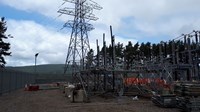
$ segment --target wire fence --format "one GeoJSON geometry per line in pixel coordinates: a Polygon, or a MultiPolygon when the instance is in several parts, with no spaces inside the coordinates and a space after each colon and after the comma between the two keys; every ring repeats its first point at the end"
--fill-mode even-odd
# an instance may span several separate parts
{"type": "Polygon", "coordinates": [[[35,76],[33,74],[22,72],[10,70],[4,69],[0,69],[0,95],[2,95],[2,94],[11,92],[15,90],[23,88],[25,85],[26,84],[31,84],[35,83],[35,76]]]}

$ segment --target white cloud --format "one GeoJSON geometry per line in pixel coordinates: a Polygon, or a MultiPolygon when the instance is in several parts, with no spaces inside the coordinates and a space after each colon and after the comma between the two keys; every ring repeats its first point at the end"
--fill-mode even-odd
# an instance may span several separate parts
{"type": "MultiPolygon", "coordinates": [[[[119,42],[126,44],[130,40],[134,43],[137,41],[152,41],[155,39],[161,38],[158,40],[166,40],[171,39],[176,37],[183,33],[188,33],[193,30],[197,30],[200,29],[200,16],[199,12],[200,8],[199,6],[200,2],[199,0],[123,0],[94,0],[98,3],[104,8],[100,11],[94,11],[99,20],[92,22],[96,29],[90,33],[89,40],[90,38],[90,46],[96,51],[96,39],[99,39],[99,44],[102,48],[102,37],[103,33],[106,33],[107,46],[110,42],[110,37],[109,26],[112,25],[113,27],[113,33],[116,37],[116,43],[119,42]],[[167,39],[166,36],[170,36],[167,39]]],[[[38,62],[45,63],[64,63],[68,45],[67,35],[60,33],[56,32],[58,29],[48,28],[32,21],[21,21],[9,20],[8,22],[9,26],[8,27],[9,33],[13,35],[16,38],[11,39],[12,45],[13,57],[8,58],[12,61],[10,65],[20,65],[21,61],[13,60],[14,59],[26,59],[28,64],[33,64],[34,52],[41,52],[38,58],[38,62]],[[15,51],[19,51],[18,52],[14,54],[15,51]]],[[[39,13],[48,17],[55,18],[59,15],[57,11],[59,7],[63,2],[63,0],[7,0],[1,0],[0,3],[13,7],[20,10],[39,13]]],[[[64,21],[66,16],[61,16],[60,20],[64,21]]],[[[62,6],[63,8],[66,4],[62,6]]],[[[67,17],[68,19],[72,17],[67,17]]]]}
{"type": "MultiPolygon", "coordinates": [[[[200,1],[198,0],[175,0],[177,1],[171,0],[123,0],[125,1],[119,0],[94,0],[98,3],[104,8],[100,11],[94,11],[95,14],[100,18],[97,22],[93,22],[96,26],[103,25],[105,30],[110,25],[112,25],[116,32],[127,33],[122,31],[127,25],[123,22],[123,18],[133,17],[136,24],[136,26],[132,25],[132,29],[137,30],[147,35],[154,36],[159,36],[161,32],[162,34],[167,35],[170,33],[179,32],[182,28],[188,24],[192,24],[196,21],[200,19],[200,15],[198,12],[200,9],[199,5],[200,1]]],[[[5,4],[20,10],[35,12],[42,14],[49,17],[55,18],[59,15],[57,11],[59,7],[63,2],[63,0],[21,0],[15,1],[17,0],[1,0],[1,3],[5,4]]],[[[61,16],[60,20],[66,20],[65,16],[61,16]]],[[[70,3],[67,3],[61,7],[63,7],[70,3]]],[[[129,23],[132,24],[134,23],[129,23]]]]}
{"type": "MultiPolygon", "coordinates": [[[[105,8],[96,15],[100,15],[100,21],[97,21],[103,24],[110,25],[110,24],[114,26],[116,32],[120,32],[126,34],[127,34],[127,28],[125,32],[123,29],[127,27],[129,31],[136,30],[140,32],[139,34],[131,34],[134,35],[140,36],[140,38],[144,38],[141,36],[150,37],[152,38],[147,38],[147,40],[152,41],[154,37],[163,35],[174,36],[181,33],[186,33],[186,29],[182,32],[183,27],[187,26],[191,26],[187,28],[187,33],[194,29],[190,28],[195,28],[200,29],[197,25],[196,22],[200,20],[200,15],[198,12],[200,9],[199,5],[200,1],[198,0],[175,0],[177,1],[171,0],[123,0],[125,1],[117,0],[95,0],[105,8]],[[132,17],[133,22],[126,24],[124,24],[124,18],[127,18],[132,19],[128,17],[132,17]],[[133,27],[129,28],[129,24],[133,27]]],[[[161,39],[159,40],[162,40],[162,36],[161,39]]],[[[139,38],[138,36],[137,39],[139,38]]]]}
{"type": "Polygon", "coordinates": [[[46,16],[55,18],[57,14],[57,11],[59,7],[63,2],[62,0],[47,0],[49,1],[45,0],[1,0],[0,3],[2,3],[8,5],[8,6],[16,8],[16,9],[25,11],[30,12],[36,12],[42,14],[46,16]]]}
{"type": "MultiPolygon", "coordinates": [[[[29,21],[23,20],[19,21],[10,19],[11,20],[7,20],[7,25],[8,29],[7,34],[10,34],[15,37],[8,40],[11,44],[11,48],[12,56],[10,57],[6,57],[7,62],[7,66],[17,66],[30,65],[34,65],[35,54],[39,52],[39,54],[37,58],[37,64],[56,64],[65,63],[69,41],[70,39],[70,35],[65,33],[57,32],[57,29],[51,28],[53,27],[45,26],[41,25],[33,21],[29,21]]],[[[96,51],[96,39],[99,39],[99,44],[102,44],[102,34],[105,32],[109,34],[110,33],[105,31],[109,31],[109,26],[107,30],[96,29],[96,33],[94,30],[90,34],[89,32],[90,38],[90,47],[96,51]],[[99,36],[97,38],[97,35],[101,35],[99,36]]],[[[127,39],[124,39],[120,37],[117,37],[121,43],[126,43],[127,39]]],[[[107,46],[108,45],[110,44],[110,35],[106,35],[107,46]]]]}
{"type": "Polygon", "coordinates": [[[66,54],[67,52],[67,46],[69,42],[69,36],[66,35],[58,32],[55,31],[57,30],[53,30],[50,28],[45,27],[32,21],[21,21],[9,20],[7,21],[8,25],[7,24],[8,28],[7,34],[11,34],[15,37],[9,40],[11,44],[11,49],[12,55],[11,57],[7,57],[8,61],[8,65],[33,65],[34,63],[34,57],[35,53],[39,52],[38,59],[38,64],[59,63],[64,63],[66,54]]]}

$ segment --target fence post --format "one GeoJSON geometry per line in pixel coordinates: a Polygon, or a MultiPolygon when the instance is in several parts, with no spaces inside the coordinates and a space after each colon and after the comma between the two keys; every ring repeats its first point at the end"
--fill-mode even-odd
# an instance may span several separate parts
{"type": "Polygon", "coordinates": [[[1,74],[0,75],[0,97],[2,95],[3,85],[3,70],[0,69],[1,74]]]}
{"type": "Polygon", "coordinates": [[[9,72],[8,76],[10,77],[8,79],[9,81],[8,85],[9,89],[8,91],[10,94],[11,90],[11,76],[12,72],[9,72]]]}
{"type": "Polygon", "coordinates": [[[17,81],[18,73],[16,73],[15,76],[15,90],[17,89],[17,85],[18,79],[17,81]]]}

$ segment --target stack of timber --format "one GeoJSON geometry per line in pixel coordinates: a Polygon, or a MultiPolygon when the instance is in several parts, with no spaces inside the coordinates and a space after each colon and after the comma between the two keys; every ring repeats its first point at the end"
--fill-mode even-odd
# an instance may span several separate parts
{"type": "Polygon", "coordinates": [[[177,94],[179,96],[200,96],[200,83],[194,82],[190,83],[179,83],[175,84],[174,90],[175,94],[177,94]]]}
{"type": "Polygon", "coordinates": [[[200,93],[200,83],[198,82],[183,82],[181,83],[176,83],[174,89],[175,94],[178,96],[177,99],[177,107],[181,109],[186,112],[200,112],[200,97],[199,99],[200,93]]]}

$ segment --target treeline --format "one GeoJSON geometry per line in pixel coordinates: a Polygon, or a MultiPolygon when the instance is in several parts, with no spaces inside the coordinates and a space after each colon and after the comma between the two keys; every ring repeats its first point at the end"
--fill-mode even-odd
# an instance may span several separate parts
{"type": "MultiPolygon", "coordinates": [[[[159,59],[160,55],[164,56],[163,57],[163,58],[168,57],[170,58],[172,56],[173,50],[177,52],[182,52],[186,49],[188,49],[188,44],[180,40],[178,41],[174,41],[164,42],[156,43],[158,44],[148,42],[144,43],[141,43],[141,44],[138,42],[134,44],[130,41],[129,41],[127,45],[123,45],[123,43],[118,42],[115,46],[115,55],[117,59],[123,59],[123,61],[125,61],[127,67],[125,68],[129,69],[135,62],[138,62],[142,60],[146,60],[159,59]]],[[[110,60],[112,59],[113,49],[111,45],[110,45],[106,47],[106,55],[108,60],[110,60]]],[[[196,47],[196,43],[194,42],[193,41],[190,45],[190,49],[195,49],[196,47]]],[[[102,47],[102,48],[99,53],[101,54],[99,55],[104,55],[104,47],[102,47]]]]}

